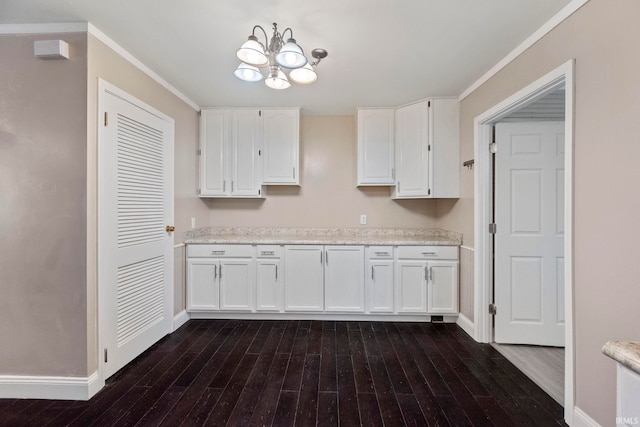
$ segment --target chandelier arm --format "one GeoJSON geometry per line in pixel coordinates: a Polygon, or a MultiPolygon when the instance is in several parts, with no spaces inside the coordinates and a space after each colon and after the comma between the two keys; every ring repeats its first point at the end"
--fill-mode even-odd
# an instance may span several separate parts
{"type": "Polygon", "coordinates": [[[290,36],[291,39],[295,38],[293,36],[293,34],[292,29],[289,27],[288,26],[281,34],[281,36],[283,40],[286,40],[284,36],[285,35],[288,30],[290,34],[290,36]]]}
{"type": "Polygon", "coordinates": [[[265,37],[265,46],[267,46],[269,42],[269,40],[266,32],[263,27],[259,25],[255,25],[253,28],[252,33],[253,36],[255,36],[256,29],[258,29],[259,28],[263,33],[265,37]]]}

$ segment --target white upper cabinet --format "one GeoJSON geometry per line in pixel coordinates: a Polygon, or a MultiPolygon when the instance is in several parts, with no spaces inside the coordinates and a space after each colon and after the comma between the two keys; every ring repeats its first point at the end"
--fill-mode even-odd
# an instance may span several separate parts
{"type": "Polygon", "coordinates": [[[428,102],[424,101],[397,109],[395,117],[396,145],[396,161],[397,177],[394,198],[422,198],[430,196],[429,177],[429,137],[428,102]]]}
{"type": "Polygon", "coordinates": [[[204,197],[218,197],[259,198],[264,197],[262,185],[299,185],[299,109],[251,109],[203,109],[201,113],[200,128],[200,181],[199,196],[204,197]]]}
{"type": "Polygon", "coordinates": [[[358,131],[358,180],[357,185],[361,186],[388,185],[395,185],[394,166],[394,109],[358,109],[357,115],[358,131]]]}
{"type": "Polygon", "coordinates": [[[262,133],[260,117],[260,111],[251,109],[234,110],[220,109],[203,109],[201,113],[200,132],[200,183],[199,196],[204,197],[232,197],[255,198],[262,197],[262,171],[260,155],[262,139],[262,133]]]}
{"type": "Polygon", "coordinates": [[[392,198],[459,198],[459,102],[457,98],[432,98],[396,109],[395,114],[395,152],[396,186],[392,194],[392,198]]]}
{"type": "Polygon", "coordinates": [[[299,185],[299,179],[299,109],[262,109],[263,131],[263,184],[270,185],[299,185]]]}

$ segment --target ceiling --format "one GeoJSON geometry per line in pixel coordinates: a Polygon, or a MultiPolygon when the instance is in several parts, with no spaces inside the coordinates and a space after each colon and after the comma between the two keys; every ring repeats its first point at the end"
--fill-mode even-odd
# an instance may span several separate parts
{"type": "Polygon", "coordinates": [[[89,21],[200,106],[301,106],[304,114],[333,115],[351,115],[356,107],[395,106],[430,96],[457,96],[566,5],[570,0],[336,0],[311,1],[289,0],[190,0],[0,0],[0,24],[89,21]],[[310,86],[294,86],[279,92],[268,88],[262,83],[246,83],[234,77],[233,72],[239,63],[234,54],[257,23],[268,29],[276,21],[281,29],[291,26],[295,38],[309,56],[312,48],[323,47],[330,55],[317,67],[318,81],[310,86]]]}

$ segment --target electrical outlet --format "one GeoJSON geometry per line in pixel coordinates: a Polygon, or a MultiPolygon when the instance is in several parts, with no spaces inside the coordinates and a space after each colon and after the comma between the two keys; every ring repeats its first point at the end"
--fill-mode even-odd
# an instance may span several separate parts
{"type": "Polygon", "coordinates": [[[362,225],[366,225],[367,223],[367,215],[363,214],[361,215],[360,216],[360,224],[362,225]]]}
{"type": "Polygon", "coordinates": [[[196,219],[197,218],[193,217],[191,219],[191,228],[195,228],[196,226],[196,219]]]}

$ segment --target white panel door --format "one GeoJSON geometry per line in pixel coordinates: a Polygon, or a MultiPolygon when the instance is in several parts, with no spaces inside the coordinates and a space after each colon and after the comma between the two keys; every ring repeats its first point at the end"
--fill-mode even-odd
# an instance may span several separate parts
{"type": "Polygon", "coordinates": [[[325,246],[325,311],[352,312],[364,312],[364,246],[325,246]]]}
{"type": "Polygon", "coordinates": [[[226,174],[229,167],[226,156],[231,133],[231,111],[227,110],[202,110],[200,121],[200,196],[223,196],[228,194],[229,188],[227,188],[226,174]]]}
{"type": "Polygon", "coordinates": [[[260,196],[261,169],[260,165],[258,152],[261,146],[261,123],[259,114],[259,110],[233,110],[232,149],[232,171],[231,196],[260,196]]]}
{"type": "Polygon", "coordinates": [[[429,156],[428,145],[429,141],[428,106],[426,101],[397,109],[395,119],[396,136],[395,140],[396,148],[396,190],[395,197],[425,197],[429,195],[429,156]]]}
{"type": "Polygon", "coordinates": [[[165,229],[173,223],[173,120],[107,83],[100,80],[98,192],[98,272],[99,312],[102,377],[108,378],[165,335],[171,332],[173,317],[173,234],[165,229]]]}
{"type": "Polygon", "coordinates": [[[393,297],[394,289],[393,285],[394,275],[394,264],[393,260],[369,260],[367,270],[366,268],[367,282],[365,292],[367,303],[367,313],[392,313],[394,309],[393,303],[394,299],[393,297]]]}
{"type": "Polygon", "coordinates": [[[218,275],[220,290],[220,310],[241,311],[253,311],[254,305],[255,267],[253,259],[221,259],[219,267],[218,275]]]}
{"type": "Polygon", "coordinates": [[[283,272],[281,268],[281,259],[258,259],[256,262],[256,294],[257,298],[256,311],[281,311],[283,298],[282,291],[282,276],[283,272]]]}
{"type": "Polygon", "coordinates": [[[413,260],[398,260],[396,264],[396,311],[399,313],[427,313],[427,265],[425,261],[413,260]]]}
{"type": "Polygon", "coordinates": [[[208,258],[191,258],[187,260],[187,310],[219,310],[219,284],[218,280],[219,260],[208,258]]]}
{"type": "Polygon", "coordinates": [[[262,111],[263,129],[263,184],[299,184],[299,109],[267,109],[262,111]]]}
{"type": "Polygon", "coordinates": [[[495,341],[501,343],[513,343],[558,346],[564,346],[564,300],[563,269],[564,211],[564,122],[541,122],[537,123],[501,123],[495,126],[497,149],[496,158],[495,195],[497,232],[495,238],[495,302],[497,309],[495,320],[495,341]]]}
{"type": "Polygon", "coordinates": [[[294,245],[290,246],[285,246],[285,277],[284,281],[285,291],[285,311],[311,311],[315,312],[324,310],[324,250],[323,246],[304,245],[294,245]]]}
{"type": "Polygon", "coordinates": [[[448,261],[428,261],[428,291],[427,296],[428,312],[431,314],[454,314],[458,313],[458,262],[448,261]]]}
{"type": "Polygon", "coordinates": [[[394,166],[394,135],[395,131],[394,124],[394,109],[361,109],[357,111],[358,129],[358,185],[395,185],[394,166]]]}

